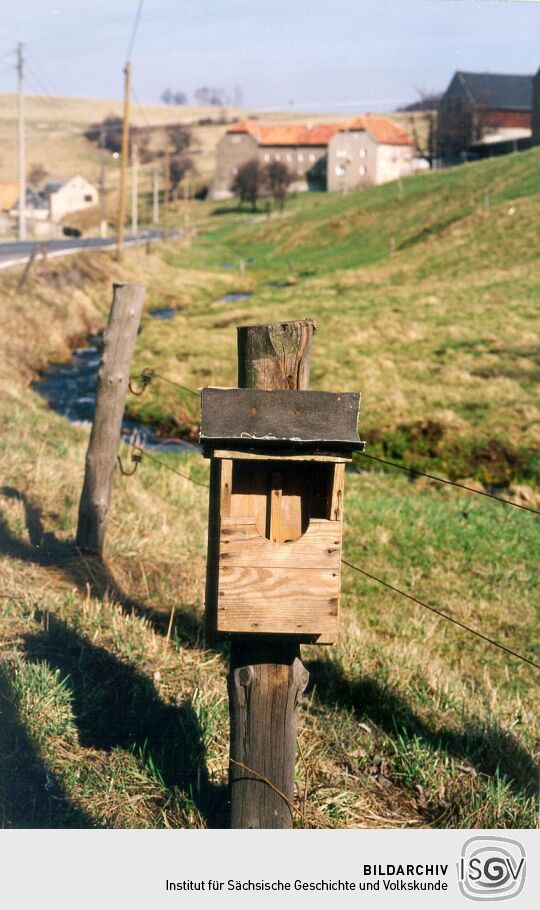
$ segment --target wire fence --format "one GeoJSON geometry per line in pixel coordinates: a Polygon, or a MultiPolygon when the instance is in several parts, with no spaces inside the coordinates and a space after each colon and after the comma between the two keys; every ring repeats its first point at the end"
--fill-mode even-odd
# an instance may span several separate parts
{"type": "Polygon", "coordinates": [[[516,503],[505,498],[497,496],[491,493],[473,488],[459,482],[446,479],[409,467],[375,456],[360,451],[358,454],[368,459],[403,471],[407,473],[428,478],[438,483],[460,488],[470,493],[483,496],[504,504],[540,515],[540,511],[531,507],[516,503]]]}
{"type": "MultiPolygon", "coordinates": [[[[421,600],[414,595],[400,589],[346,559],[341,559],[342,564],[350,569],[359,573],[379,585],[429,611],[448,622],[458,627],[536,669],[540,670],[540,664],[474,628],[464,623],[442,610],[421,600]]],[[[361,452],[361,456],[373,461],[396,468],[410,474],[426,477],[438,483],[461,489],[467,492],[485,496],[500,503],[518,508],[539,515],[540,511],[535,509],[466,485],[398,464],[394,462],[361,452]]],[[[199,487],[209,488],[209,484],[191,477],[168,464],[145,450],[140,437],[132,435],[128,445],[131,449],[131,460],[134,465],[132,470],[126,471],[119,457],[118,459],[120,468],[124,476],[133,475],[144,457],[199,487]]],[[[141,388],[136,388],[132,379],[129,384],[130,392],[139,397],[154,380],[161,380],[199,398],[200,393],[161,374],[150,368],[145,368],[138,377],[141,388]]],[[[178,440],[168,440],[173,443],[178,440]]]]}

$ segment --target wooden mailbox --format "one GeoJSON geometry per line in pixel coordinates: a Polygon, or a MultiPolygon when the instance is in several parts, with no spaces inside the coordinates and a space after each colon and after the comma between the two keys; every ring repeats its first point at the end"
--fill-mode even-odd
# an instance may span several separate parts
{"type": "Polygon", "coordinates": [[[356,434],[360,394],[306,391],[275,391],[205,388],[202,393],[201,441],[205,457],[211,458],[210,512],[206,596],[207,627],[210,634],[268,634],[291,635],[304,641],[331,644],[337,637],[345,466],[355,449],[364,447],[356,434]]]}

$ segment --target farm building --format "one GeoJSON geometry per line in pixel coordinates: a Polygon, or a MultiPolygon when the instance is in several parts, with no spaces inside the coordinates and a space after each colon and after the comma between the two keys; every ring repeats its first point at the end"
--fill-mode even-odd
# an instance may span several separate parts
{"type": "Polygon", "coordinates": [[[67,214],[97,205],[99,198],[98,190],[82,176],[76,175],[65,182],[59,181],[52,181],[46,184],[42,192],[43,197],[49,209],[49,216],[52,222],[60,222],[67,214]]]}
{"type": "Polygon", "coordinates": [[[275,161],[283,162],[293,174],[292,191],[318,190],[334,190],[366,186],[394,179],[405,173],[412,173],[413,145],[409,136],[388,118],[378,115],[366,115],[348,124],[266,124],[251,119],[236,124],[227,131],[218,144],[216,173],[210,197],[217,200],[232,197],[231,186],[239,167],[255,157],[262,165],[275,161]],[[354,154],[361,157],[357,162],[354,154]]]}
{"type": "MultiPolygon", "coordinates": [[[[35,221],[47,221],[49,216],[49,211],[48,206],[41,193],[31,186],[27,186],[25,200],[25,217],[30,220],[35,221]]],[[[18,185],[17,190],[10,212],[11,216],[17,217],[19,212],[19,206],[18,185]]]]}
{"type": "Polygon", "coordinates": [[[378,115],[365,115],[358,118],[346,127],[341,128],[329,141],[328,153],[327,189],[331,191],[355,189],[383,183],[414,173],[416,155],[413,141],[406,131],[386,117],[378,115]]]}
{"type": "Polygon", "coordinates": [[[211,193],[212,199],[224,199],[233,196],[230,187],[240,166],[254,157],[263,165],[274,161],[282,161],[294,174],[291,190],[326,189],[326,164],[328,141],[341,128],[341,124],[264,124],[254,120],[246,120],[236,124],[227,131],[218,144],[216,172],[211,193]]]}
{"type": "Polygon", "coordinates": [[[454,75],[440,102],[438,130],[438,154],[448,164],[468,157],[478,158],[520,150],[531,146],[531,136],[534,76],[530,75],[475,73],[458,71],[454,75]]]}

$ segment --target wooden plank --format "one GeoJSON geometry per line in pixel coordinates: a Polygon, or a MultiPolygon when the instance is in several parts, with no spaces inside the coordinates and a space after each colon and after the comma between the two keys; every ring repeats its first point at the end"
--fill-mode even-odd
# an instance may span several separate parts
{"type": "Polygon", "coordinates": [[[222,518],[220,537],[220,565],[230,567],[246,566],[273,567],[281,567],[290,570],[310,567],[327,570],[339,570],[341,554],[341,525],[337,522],[320,519],[312,519],[305,534],[291,543],[272,543],[260,534],[253,519],[247,518],[222,518]]]}
{"type": "Polygon", "coordinates": [[[232,480],[233,482],[233,464],[231,459],[223,459],[221,462],[221,491],[220,502],[221,516],[230,516],[231,512],[232,480]]]}
{"type": "Polygon", "coordinates": [[[224,389],[204,388],[202,392],[201,442],[230,440],[245,445],[256,443],[259,448],[286,442],[293,446],[312,445],[344,446],[350,450],[361,446],[357,431],[357,425],[360,397],[359,393],[334,393],[305,390],[289,391],[268,391],[257,389],[224,389]]]}
{"type": "MultiPolygon", "coordinates": [[[[287,533],[282,526],[282,506],[283,480],[282,475],[278,472],[274,472],[271,477],[271,488],[269,498],[269,520],[268,537],[271,542],[282,543],[285,538],[281,535],[287,533]]],[[[292,529],[291,531],[291,539],[293,539],[292,529]]]]}
{"type": "Polygon", "coordinates": [[[219,558],[220,530],[221,467],[224,462],[220,460],[211,460],[210,469],[209,509],[207,556],[207,566],[205,600],[205,619],[206,635],[210,641],[216,638],[217,626],[217,597],[218,573],[215,568],[218,564],[219,558]]]}
{"type": "Polygon", "coordinates": [[[218,601],[218,629],[222,631],[283,634],[326,634],[331,635],[335,633],[339,601],[339,569],[329,570],[295,569],[293,576],[288,569],[238,566],[220,566],[218,601]]]}
{"type": "Polygon", "coordinates": [[[291,454],[290,451],[274,452],[256,452],[250,449],[241,450],[227,449],[214,449],[205,454],[205,457],[211,457],[217,459],[224,459],[260,461],[278,461],[286,459],[289,462],[312,462],[339,463],[345,464],[352,462],[352,457],[345,454],[305,452],[301,454],[291,454]]]}
{"type": "Polygon", "coordinates": [[[334,472],[332,488],[331,507],[330,516],[332,520],[341,522],[343,517],[344,486],[345,476],[345,465],[339,464],[334,465],[334,472]]]}

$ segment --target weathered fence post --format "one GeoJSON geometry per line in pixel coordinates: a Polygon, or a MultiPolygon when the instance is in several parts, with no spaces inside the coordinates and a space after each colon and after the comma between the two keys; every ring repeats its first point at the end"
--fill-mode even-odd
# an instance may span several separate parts
{"type": "MultiPolygon", "coordinates": [[[[228,684],[231,728],[229,781],[230,791],[230,822],[232,828],[292,828],[293,814],[289,805],[280,793],[292,802],[294,795],[294,778],[298,708],[300,699],[310,676],[301,661],[299,643],[284,636],[267,637],[263,639],[232,640],[228,684]],[[270,781],[276,791],[264,781],[263,777],[270,781]]],[[[242,326],[238,330],[238,387],[269,390],[308,388],[312,337],[315,330],[314,322],[307,320],[271,325],[242,326]]]]}
{"type": "Polygon", "coordinates": [[[238,328],[238,389],[202,389],[200,437],[204,456],[211,459],[206,605],[208,634],[232,638],[228,684],[231,728],[229,780],[232,828],[292,828],[298,705],[309,678],[300,658],[300,642],[331,644],[337,640],[345,467],[355,450],[362,447],[357,430],[360,394],[309,391],[309,365],[314,322],[305,321],[247,326],[238,328]]]}
{"type": "Polygon", "coordinates": [[[144,286],[136,284],[115,284],[108,324],[104,332],[102,356],[98,375],[95,411],[86,458],[85,477],[80,501],[76,544],[83,551],[101,555],[103,550],[114,472],[120,437],[131,361],[141,317],[146,290],[144,286]]]}

